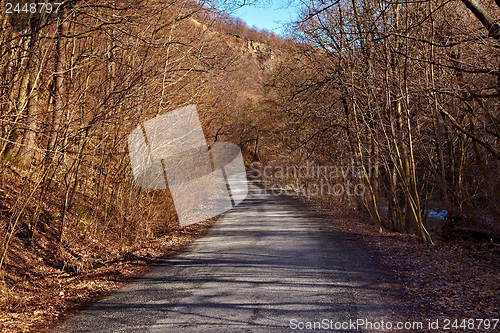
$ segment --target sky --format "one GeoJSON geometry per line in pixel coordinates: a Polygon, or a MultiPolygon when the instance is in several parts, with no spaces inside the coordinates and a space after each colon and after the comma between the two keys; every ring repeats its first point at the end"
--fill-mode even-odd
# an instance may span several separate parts
{"type": "Polygon", "coordinates": [[[272,3],[261,7],[249,6],[245,6],[234,11],[231,15],[241,18],[251,28],[255,26],[260,30],[264,29],[275,32],[277,34],[284,35],[283,24],[294,19],[298,10],[297,5],[292,5],[286,6],[287,1],[269,1],[272,3]]]}

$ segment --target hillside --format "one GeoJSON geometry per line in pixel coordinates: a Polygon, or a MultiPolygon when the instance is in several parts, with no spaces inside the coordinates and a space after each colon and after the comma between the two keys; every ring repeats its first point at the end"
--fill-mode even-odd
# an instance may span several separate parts
{"type": "MultiPolygon", "coordinates": [[[[232,141],[239,144],[247,158],[255,152],[256,119],[254,111],[262,100],[261,82],[276,58],[277,48],[229,33],[231,20],[202,8],[194,3],[177,4],[158,1],[129,6],[126,2],[103,6],[98,1],[85,5],[76,2],[59,13],[60,25],[53,14],[43,22],[32,21],[20,30],[7,21],[13,17],[2,14],[8,28],[2,32],[2,91],[0,163],[0,257],[0,330],[12,332],[38,331],[71,310],[118,287],[202,234],[215,220],[180,228],[170,192],[140,189],[133,181],[126,147],[127,136],[134,127],[158,114],[189,104],[197,104],[207,141],[232,141]],[[253,111],[252,126],[243,115],[253,111]]],[[[254,32],[262,40],[270,36],[254,32]]]]}
{"type": "Polygon", "coordinates": [[[38,331],[140,274],[202,234],[216,219],[180,228],[170,190],[141,189],[134,180],[128,149],[129,133],[140,128],[146,139],[145,123],[161,114],[195,104],[207,142],[231,142],[240,146],[245,165],[271,194],[294,196],[328,215],[334,232],[353,232],[380,255],[388,273],[396,278],[407,299],[408,309],[416,303],[420,310],[409,314],[423,320],[439,316],[499,318],[500,290],[498,271],[500,264],[500,53],[500,27],[493,18],[500,15],[500,4],[493,2],[424,0],[416,2],[386,1],[312,1],[302,4],[297,22],[290,24],[289,39],[247,27],[241,20],[195,1],[88,1],[70,0],[55,11],[1,13],[0,56],[0,330],[10,332],[38,331]]]}

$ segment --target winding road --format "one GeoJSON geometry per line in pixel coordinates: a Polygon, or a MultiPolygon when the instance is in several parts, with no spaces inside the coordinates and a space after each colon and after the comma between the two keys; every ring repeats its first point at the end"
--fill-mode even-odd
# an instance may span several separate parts
{"type": "Polygon", "coordinates": [[[363,326],[353,329],[352,322],[358,320],[378,320],[387,314],[388,306],[381,294],[383,273],[359,241],[349,235],[330,231],[326,220],[292,198],[272,195],[251,184],[247,199],[233,210],[226,212],[208,232],[146,275],[70,318],[51,331],[55,333],[68,332],[280,332],[312,331],[305,329],[316,322],[316,330],[323,331],[335,328],[335,324],[351,322],[351,327],[344,326],[343,332],[363,332],[363,326]]]}

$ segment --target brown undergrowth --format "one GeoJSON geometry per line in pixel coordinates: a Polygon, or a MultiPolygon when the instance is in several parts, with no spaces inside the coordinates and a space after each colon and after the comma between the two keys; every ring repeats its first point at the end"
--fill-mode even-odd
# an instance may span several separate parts
{"type": "MultiPolygon", "coordinates": [[[[368,247],[381,264],[393,277],[395,282],[401,286],[401,297],[396,300],[399,304],[394,304],[395,313],[387,315],[386,320],[406,322],[407,321],[418,321],[424,323],[424,329],[417,332],[455,331],[460,332],[492,332],[493,321],[489,330],[478,326],[481,319],[500,319],[500,244],[490,241],[464,241],[444,242],[438,235],[434,235],[435,245],[423,243],[417,236],[387,231],[380,232],[370,223],[370,219],[359,212],[345,211],[335,206],[316,200],[299,197],[298,199],[309,204],[315,212],[329,219],[332,231],[346,232],[357,235],[368,247]],[[426,330],[428,323],[439,319],[440,330],[426,330]],[[459,326],[471,318],[475,320],[475,329],[459,326]],[[443,325],[446,319],[450,320],[450,329],[446,330],[443,325]],[[458,328],[452,326],[456,319],[458,328]]],[[[500,321],[496,326],[496,330],[500,330],[500,321]]]]}
{"type": "MultiPolygon", "coordinates": [[[[155,265],[185,246],[204,233],[217,219],[208,220],[179,229],[154,240],[146,242],[122,256],[116,256],[105,262],[97,260],[89,261],[89,267],[80,272],[76,272],[66,267],[62,269],[57,268],[40,258],[31,262],[32,267],[18,267],[11,265],[3,272],[1,289],[2,295],[2,310],[0,316],[0,332],[40,332],[69,316],[75,311],[85,307],[92,302],[116,290],[124,284],[145,273],[155,265]]],[[[63,252],[62,248],[53,252],[63,252]]]]}
{"type": "Polygon", "coordinates": [[[88,185],[79,187],[75,192],[72,205],[67,208],[62,229],[61,207],[65,194],[63,181],[56,173],[47,189],[42,193],[39,179],[40,173],[35,170],[14,165],[3,166],[0,175],[0,257],[4,258],[0,270],[0,332],[41,332],[78,309],[115,290],[125,283],[143,274],[157,263],[191,242],[216,222],[216,218],[181,228],[177,220],[171,197],[167,191],[142,190],[134,186],[130,179],[127,195],[116,196],[117,188],[124,192],[127,180],[119,182],[108,176],[103,186],[96,186],[98,179],[88,176],[88,185]]]}
{"type": "MultiPolygon", "coordinates": [[[[111,230],[107,237],[96,237],[91,228],[83,230],[77,227],[79,219],[70,219],[63,243],[58,244],[53,237],[58,227],[41,222],[39,236],[30,238],[25,229],[26,225],[21,223],[15,234],[5,266],[1,271],[0,300],[0,332],[41,332],[100,298],[116,290],[125,283],[134,279],[202,234],[214,223],[213,219],[183,228],[174,227],[160,235],[140,242],[133,246],[124,247],[119,243],[118,230],[111,230]]],[[[435,235],[435,245],[425,244],[415,236],[386,231],[379,233],[366,216],[360,213],[340,209],[340,205],[334,205],[298,196],[300,201],[305,201],[311,210],[329,220],[331,230],[357,235],[392,276],[401,289],[401,298],[391,300],[399,303],[393,307],[396,311],[387,315],[386,320],[399,321],[419,321],[425,324],[431,321],[448,319],[459,323],[465,319],[492,319],[500,317],[500,246],[493,242],[443,242],[435,235]]],[[[479,332],[484,330],[457,329],[461,332],[479,332]]],[[[48,210],[46,214],[56,214],[48,210]]]]}

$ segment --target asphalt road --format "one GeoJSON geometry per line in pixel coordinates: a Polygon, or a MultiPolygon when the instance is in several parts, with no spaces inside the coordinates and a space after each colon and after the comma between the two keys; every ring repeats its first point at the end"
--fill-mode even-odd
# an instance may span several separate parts
{"type": "MultiPolygon", "coordinates": [[[[247,199],[233,210],[224,214],[218,222],[202,237],[146,275],[69,319],[51,332],[263,332],[288,332],[307,331],[307,322],[320,322],[322,326],[318,331],[334,328],[335,322],[339,323],[364,319],[372,321],[383,319],[388,310],[380,291],[382,274],[370,254],[366,252],[360,242],[347,234],[332,233],[323,219],[290,198],[274,196],[252,185],[247,199]]],[[[363,327],[358,330],[351,327],[342,332],[361,332],[363,327]]]]}

